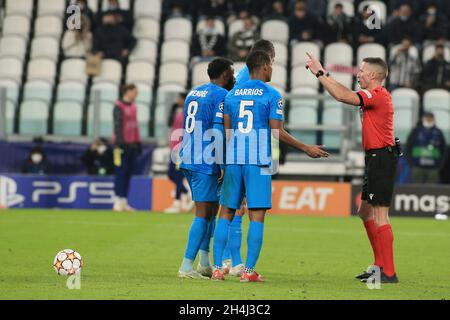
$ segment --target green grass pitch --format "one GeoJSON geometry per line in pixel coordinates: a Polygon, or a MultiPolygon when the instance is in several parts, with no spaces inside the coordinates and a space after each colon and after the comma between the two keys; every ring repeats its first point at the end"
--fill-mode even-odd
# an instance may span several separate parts
{"type": "MultiPolygon", "coordinates": [[[[397,270],[400,280],[399,285],[383,285],[380,290],[371,290],[354,279],[355,275],[372,262],[372,254],[363,228],[358,218],[336,218],[285,216],[267,216],[264,243],[257,269],[266,279],[265,283],[241,284],[237,278],[228,278],[223,282],[178,279],[176,275],[184,250],[188,231],[192,218],[192,214],[168,215],[157,213],[117,213],[101,211],[26,210],[2,210],[0,214],[0,299],[242,299],[450,299],[450,222],[427,219],[393,218],[392,223],[395,236],[395,253],[397,270]],[[75,249],[82,254],[85,264],[82,274],[80,290],[69,290],[66,286],[66,278],[56,274],[52,267],[53,258],[58,251],[66,248],[75,249]]],[[[244,218],[244,232],[243,251],[244,257],[248,219],[244,218]]]]}

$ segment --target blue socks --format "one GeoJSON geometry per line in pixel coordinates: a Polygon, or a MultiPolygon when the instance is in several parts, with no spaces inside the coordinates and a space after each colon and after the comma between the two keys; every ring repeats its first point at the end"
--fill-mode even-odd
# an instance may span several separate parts
{"type": "Polygon", "coordinates": [[[249,227],[248,235],[247,240],[248,252],[245,266],[249,271],[253,270],[259,257],[263,241],[264,223],[251,221],[249,227]]]}
{"type": "Polygon", "coordinates": [[[189,236],[187,245],[185,253],[185,258],[181,266],[180,270],[184,272],[190,272],[193,268],[193,263],[199,250],[201,244],[208,227],[208,222],[203,218],[195,217],[192,224],[189,232],[189,236]]]}
{"type": "Polygon", "coordinates": [[[232,261],[232,266],[234,267],[242,263],[241,251],[242,233],[242,216],[235,215],[230,225],[229,231],[228,242],[227,246],[230,250],[232,261]]]}
{"type": "Polygon", "coordinates": [[[214,262],[214,266],[220,269],[222,268],[223,254],[227,243],[229,231],[230,222],[226,219],[219,218],[217,222],[214,234],[213,249],[214,262]]]}
{"type": "Polygon", "coordinates": [[[215,217],[212,217],[210,222],[208,224],[207,230],[205,234],[201,244],[199,253],[200,257],[200,265],[206,267],[206,266],[210,266],[209,254],[210,250],[210,241],[215,229],[216,219],[215,217]]]}

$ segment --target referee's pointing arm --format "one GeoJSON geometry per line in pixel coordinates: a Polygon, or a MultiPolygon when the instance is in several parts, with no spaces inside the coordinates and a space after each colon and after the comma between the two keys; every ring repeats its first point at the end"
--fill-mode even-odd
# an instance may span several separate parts
{"type": "MultiPolygon", "coordinates": [[[[322,65],[315,57],[308,53],[307,52],[308,59],[306,67],[317,77],[325,89],[337,100],[346,104],[357,106],[362,106],[364,101],[364,97],[344,86],[333,78],[328,72],[326,72],[322,65]]],[[[357,78],[362,88],[371,90],[381,85],[384,80],[387,76],[387,70],[385,70],[379,66],[374,64],[370,64],[363,62],[358,73],[357,78]],[[371,88],[365,88],[370,83],[371,88]]]]}

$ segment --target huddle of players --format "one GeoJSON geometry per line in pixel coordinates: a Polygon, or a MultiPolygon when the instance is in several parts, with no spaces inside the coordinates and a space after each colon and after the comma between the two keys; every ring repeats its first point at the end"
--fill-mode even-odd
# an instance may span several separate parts
{"type": "Polygon", "coordinates": [[[271,208],[271,170],[272,166],[271,147],[272,131],[275,138],[315,158],[328,157],[328,153],[319,146],[311,146],[298,141],[283,129],[284,107],[282,98],[279,92],[267,84],[271,79],[275,52],[273,44],[266,40],[259,40],[253,47],[246,61],[246,66],[239,72],[235,84],[233,65],[232,61],[222,58],[216,58],[207,66],[210,82],[192,89],[187,96],[185,101],[183,137],[180,153],[181,162],[180,166],[189,183],[196,206],[196,214],[190,229],[185,255],[178,273],[179,277],[185,278],[223,280],[226,273],[240,277],[240,282],[260,282],[262,278],[254,269],[262,247],[264,228],[264,218],[267,210],[271,208]],[[248,231],[247,244],[248,249],[245,264],[242,263],[241,253],[242,229],[242,204],[245,196],[250,222],[248,231]],[[211,266],[209,256],[211,236],[213,239],[213,266],[211,266]],[[209,148],[213,140],[214,152],[206,156],[204,150],[209,148]],[[195,272],[193,264],[198,253],[200,255],[199,264],[195,272]],[[223,263],[229,258],[231,253],[232,266],[223,263]],[[258,132],[256,142],[248,137],[258,132]],[[219,210],[219,202],[221,206],[216,224],[216,215],[219,210]]]}

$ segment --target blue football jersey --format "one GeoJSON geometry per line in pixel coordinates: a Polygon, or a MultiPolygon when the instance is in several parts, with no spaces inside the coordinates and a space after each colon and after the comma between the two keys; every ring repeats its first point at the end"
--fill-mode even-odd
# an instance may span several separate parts
{"type": "Polygon", "coordinates": [[[227,141],[226,153],[226,164],[243,164],[265,166],[271,166],[271,134],[269,121],[272,119],[283,121],[284,117],[283,102],[281,94],[275,89],[260,80],[251,80],[234,87],[225,97],[224,113],[231,117],[231,128],[233,131],[233,135],[231,139],[227,141]]]}
{"type": "Polygon", "coordinates": [[[235,83],[235,87],[236,86],[240,85],[250,80],[250,73],[248,68],[246,64],[239,72],[236,77],[235,83]]]}
{"type": "Polygon", "coordinates": [[[183,137],[180,152],[180,168],[207,174],[217,174],[220,169],[215,160],[215,150],[212,146],[216,143],[223,143],[223,137],[219,140],[213,129],[215,123],[223,124],[223,120],[224,98],[229,91],[213,83],[207,83],[191,90],[185,99],[184,112],[184,116],[183,137]]]}

